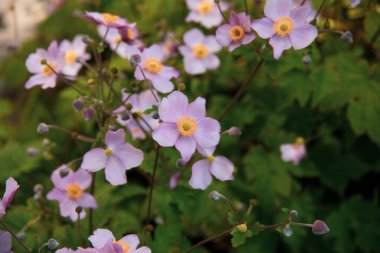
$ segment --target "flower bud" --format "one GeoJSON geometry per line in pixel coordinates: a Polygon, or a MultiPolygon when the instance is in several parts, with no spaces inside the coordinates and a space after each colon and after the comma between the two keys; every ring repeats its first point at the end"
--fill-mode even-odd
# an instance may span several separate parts
{"type": "Polygon", "coordinates": [[[70,170],[68,167],[63,167],[65,168],[62,168],[59,172],[60,177],[63,178],[67,176],[69,174],[70,170]]]}
{"type": "Polygon", "coordinates": [[[50,238],[47,243],[47,246],[49,250],[53,250],[57,248],[59,244],[58,241],[53,238],[50,238]]]}
{"type": "Polygon", "coordinates": [[[138,67],[141,62],[141,56],[139,54],[136,54],[132,55],[130,59],[130,63],[134,69],[135,68],[138,67]]]}
{"type": "Polygon", "coordinates": [[[76,213],[80,214],[83,210],[84,209],[80,206],[77,206],[75,210],[76,213]]]}
{"type": "Polygon", "coordinates": [[[224,195],[222,195],[216,191],[212,191],[211,193],[210,191],[209,197],[210,199],[216,201],[220,200],[223,196],[224,195]]]}
{"type": "Polygon", "coordinates": [[[45,59],[41,59],[40,63],[42,64],[40,65],[46,65],[47,64],[47,60],[45,59]]]}
{"type": "Polygon", "coordinates": [[[295,210],[291,210],[289,213],[289,215],[290,219],[294,220],[297,219],[298,215],[298,212],[295,210]]]}
{"type": "Polygon", "coordinates": [[[227,129],[227,134],[231,136],[237,136],[241,135],[241,130],[239,128],[235,127],[231,127],[228,131],[227,129]]]}
{"type": "Polygon", "coordinates": [[[182,160],[183,159],[178,159],[176,162],[176,167],[179,168],[183,168],[185,164],[182,160]]]}
{"type": "Polygon", "coordinates": [[[248,229],[246,224],[239,224],[238,226],[237,224],[237,228],[240,232],[244,232],[243,233],[247,231],[247,229],[248,229]]]}
{"type": "Polygon", "coordinates": [[[343,32],[343,34],[341,36],[341,40],[346,43],[353,43],[353,36],[351,32],[352,31],[345,31],[347,32],[343,32]]]}
{"type": "Polygon", "coordinates": [[[33,157],[37,155],[39,151],[35,148],[33,147],[28,147],[27,150],[27,155],[31,157],[33,157]]]}
{"type": "Polygon", "coordinates": [[[33,191],[36,193],[41,193],[43,190],[43,186],[41,184],[37,184],[33,187],[33,191]]]}
{"type": "Polygon", "coordinates": [[[283,230],[283,235],[287,237],[288,237],[292,236],[293,232],[290,226],[289,225],[288,223],[283,230]]]}
{"type": "Polygon", "coordinates": [[[111,69],[111,73],[115,75],[118,74],[118,69],[114,67],[111,69]]]}
{"type": "Polygon", "coordinates": [[[94,111],[91,107],[87,107],[89,108],[84,109],[82,114],[84,119],[84,120],[88,121],[92,119],[94,116],[94,111]]]}
{"type": "Polygon", "coordinates": [[[170,189],[173,189],[177,187],[178,186],[178,182],[181,175],[182,174],[178,172],[176,173],[175,173],[171,175],[169,185],[170,189]]]}
{"type": "Polygon", "coordinates": [[[178,90],[180,91],[184,91],[186,89],[186,85],[182,82],[178,84],[178,90]]]}
{"type": "Polygon", "coordinates": [[[311,63],[312,59],[310,55],[308,54],[307,54],[303,56],[302,59],[302,63],[305,65],[309,65],[311,63]]]}
{"type": "Polygon", "coordinates": [[[159,120],[159,116],[158,112],[153,112],[151,115],[152,118],[157,120],[158,118],[159,120]]]}
{"type": "Polygon", "coordinates": [[[50,140],[48,138],[44,138],[42,142],[43,146],[45,146],[45,147],[49,145],[50,144],[50,140]]]}
{"type": "Polygon", "coordinates": [[[312,228],[312,232],[316,235],[322,235],[328,233],[330,231],[328,227],[325,222],[324,222],[321,220],[317,220],[313,223],[312,228]]]}
{"type": "Polygon", "coordinates": [[[86,36],[86,35],[82,37],[82,41],[84,44],[88,44],[92,43],[92,41],[89,36],[86,36]]]}
{"type": "Polygon", "coordinates": [[[40,123],[37,128],[37,133],[41,134],[45,134],[49,131],[49,127],[44,123],[40,123]]]}
{"type": "Polygon", "coordinates": [[[131,103],[127,103],[125,106],[125,109],[129,111],[130,110],[134,107],[133,106],[131,103]]]}
{"type": "Polygon", "coordinates": [[[34,197],[33,197],[35,201],[37,201],[38,202],[41,198],[41,194],[36,194],[38,193],[34,194],[34,197]]]}
{"type": "Polygon", "coordinates": [[[80,99],[76,99],[73,101],[73,105],[75,112],[78,112],[82,110],[84,106],[84,104],[80,99]]]}
{"type": "Polygon", "coordinates": [[[26,235],[24,231],[21,231],[16,234],[16,235],[19,240],[23,241],[25,239],[26,235]]]}
{"type": "Polygon", "coordinates": [[[128,120],[129,118],[130,120],[130,116],[128,112],[124,111],[125,112],[121,112],[120,115],[121,119],[124,121],[128,120]]]}

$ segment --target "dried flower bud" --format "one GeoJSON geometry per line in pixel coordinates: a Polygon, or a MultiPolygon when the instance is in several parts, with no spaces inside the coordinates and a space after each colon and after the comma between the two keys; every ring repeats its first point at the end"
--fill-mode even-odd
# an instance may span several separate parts
{"type": "Polygon", "coordinates": [[[53,238],[50,238],[47,243],[47,245],[48,249],[52,250],[56,249],[59,245],[58,241],[53,238]]]}
{"type": "Polygon", "coordinates": [[[256,206],[257,204],[257,203],[256,199],[250,199],[249,204],[252,206],[256,206]]]}
{"type": "Polygon", "coordinates": [[[141,62],[141,56],[137,54],[133,54],[135,55],[132,55],[130,59],[130,63],[134,69],[135,68],[138,67],[141,62]]]}
{"type": "Polygon", "coordinates": [[[291,237],[292,236],[293,232],[290,226],[289,225],[288,223],[283,230],[283,235],[287,237],[291,237]]]}
{"type": "Polygon", "coordinates": [[[341,40],[346,43],[353,43],[353,36],[351,32],[352,31],[345,31],[347,32],[343,32],[343,34],[341,36],[341,40]]]}
{"type": "Polygon", "coordinates": [[[49,130],[49,129],[48,125],[44,123],[40,123],[37,128],[37,133],[42,134],[46,134],[49,130]]]}
{"type": "Polygon", "coordinates": [[[39,151],[35,148],[33,147],[28,147],[27,150],[27,155],[31,157],[33,157],[37,155],[39,151]]]}
{"type": "Polygon", "coordinates": [[[212,191],[211,193],[210,191],[209,197],[210,199],[216,201],[220,200],[220,199],[224,196],[216,191],[212,191]]]}
{"type": "Polygon", "coordinates": [[[289,210],[289,215],[290,219],[294,220],[297,219],[298,215],[298,212],[295,210],[291,210],[290,212],[289,210]]]}
{"type": "Polygon", "coordinates": [[[43,190],[43,186],[41,184],[37,184],[33,187],[33,191],[36,193],[41,193],[43,190]]]}
{"type": "Polygon", "coordinates": [[[244,232],[243,233],[247,231],[247,229],[248,229],[246,224],[239,224],[238,226],[237,224],[237,228],[240,232],[244,232]]]}
{"type": "Polygon", "coordinates": [[[178,84],[178,90],[180,91],[184,91],[186,89],[186,85],[182,82],[178,84]]]}
{"type": "Polygon", "coordinates": [[[84,106],[84,104],[80,99],[76,99],[73,101],[73,105],[75,112],[78,112],[82,110],[84,106]]]}
{"type": "Polygon", "coordinates": [[[311,63],[312,59],[310,55],[308,54],[307,54],[303,56],[302,59],[302,63],[305,65],[309,65],[311,63]]]}
{"type": "Polygon", "coordinates": [[[237,136],[241,135],[241,130],[239,128],[235,127],[231,127],[228,131],[227,129],[227,134],[231,136],[237,136]]]}
{"type": "Polygon", "coordinates": [[[317,220],[313,223],[312,228],[312,232],[316,235],[322,235],[328,233],[330,230],[326,224],[326,223],[321,220],[317,220]]]}
{"type": "Polygon", "coordinates": [[[150,232],[152,232],[154,229],[153,225],[149,224],[145,226],[145,231],[150,232]]]}
{"type": "Polygon", "coordinates": [[[90,107],[85,109],[84,109],[82,113],[84,119],[87,121],[91,120],[94,116],[94,110],[90,107]]]}

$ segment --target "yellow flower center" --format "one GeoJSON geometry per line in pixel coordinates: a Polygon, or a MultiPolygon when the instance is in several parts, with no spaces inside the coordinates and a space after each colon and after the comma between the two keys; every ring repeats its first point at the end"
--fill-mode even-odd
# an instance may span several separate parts
{"type": "Polygon", "coordinates": [[[163,67],[161,61],[155,58],[148,58],[144,63],[144,68],[148,70],[149,72],[154,73],[159,73],[162,69],[163,67]]]}
{"type": "Polygon", "coordinates": [[[184,136],[192,136],[196,130],[197,128],[197,124],[193,117],[185,116],[178,120],[177,123],[177,128],[180,134],[184,136]]]}
{"type": "Polygon", "coordinates": [[[214,3],[208,0],[203,0],[205,1],[200,2],[197,7],[198,13],[202,15],[208,14],[209,13],[213,10],[214,4],[214,3]]]}
{"type": "Polygon", "coordinates": [[[133,40],[137,37],[136,36],[132,29],[131,28],[127,28],[126,32],[128,39],[133,40]]]}
{"type": "Polygon", "coordinates": [[[119,240],[120,241],[116,241],[112,243],[115,244],[116,244],[122,247],[123,253],[127,253],[128,252],[130,248],[129,244],[126,243],[119,240]]]}
{"type": "Polygon", "coordinates": [[[67,194],[70,199],[76,200],[80,198],[83,194],[83,190],[81,186],[79,184],[75,183],[71,183],[66,189],[67,194]]]}
{"type": "Polygon", "coordinates": [[[209,53],[208,47],[206,45],[202,44],[198,44],[193,47],[193,53],[196,58],[200,58],[201,59],[207,57],[209,53]]]}
{"type": "Polygon", "coordinates": [[[281,36],[285,36],[291,32],[293,31],[294,22],[293,21],[290,17],[281,17],[274,22],[274,27],[273,25],[274,30],[277,34],[281,36]]]}
{"type": "Polygon", "coordinates": [[[122,40],[121,36],[119,36],[115,38],[114,41],[116,44],[120,43],[122,40]]]}
{"type": "Polygon", "coordinates": [[[231,26],[230,32],[230,36],[231,40],[235,42],[242,39],[244,37],[245,33],[244,29],[241,26],[237,25],[232,27],[231,26]]]}
{"type": "Polygon", "coordinates": [[[42,71],[45,76],[50,76],[53,72],[54,67],[55,69],[55,64],[51,63],[47,63],[43,68],[43,70],[42,71]]]}
{"type": "Polygon", "coordinates": [[[209,155],[207,158],[208,162],[213,162],[215,159],[216,158],[212,155],[209,155]]]}
{"type": "Polygon", "coordinates": [[[77,56],[77,54],[75,50],[70,50],[66,52],[65,55],[65,59],[67,64],[74,64],[72,63],[76,62],[77,56]]]}
{"type": "Polygon", "coordinates": [[[108,149],[107,148],[104,152],[106,156],[108,156],[112,155],[113,151],[112,153],[112,150],[108,149]]]}
{"type": "Polygon", "coordinates": [[[120,17],[116,15],[113,15],[108,13],[105,13],[101,14],[105,22],[106,23],[108,24],[115,23],[120,17]]]}
{"type": "Polygon", "coordinates": [[[305,142],[304,138],[300,137],[296,138],[296,139],[295,143],[299,144],[303,144],[305,142]]]}

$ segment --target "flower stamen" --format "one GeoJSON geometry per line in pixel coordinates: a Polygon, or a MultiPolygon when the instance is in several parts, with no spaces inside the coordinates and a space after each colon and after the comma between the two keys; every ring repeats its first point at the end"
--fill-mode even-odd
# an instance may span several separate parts
{"type": "Polygon", "coordinates": [[[231,40],[235,42],[240,40],[244,37],[245,33],[244,29],[241,26],[237,25],[230,28],[230,36],[231,40]]]}
{"type": "Polygon", "coordinates": [[[113,244],[116,244],[122,247],[123,253],[127,253],[129,251],[130,247],[130,245],[126,243],[119,240],[120,241],[114,241],[113,244]]]}
{"type": "Polygon", "coordinates": [[[159,73],[163,68],[162,62],[155,58],[148,58],[144,63],[144,68],[148,70],[149,72],[154,73],[159,73]]]}
{"type": "Polygon", "coordinates": [[[69,185],[68,186],[66,189],[67,194],[70,199],[76,200],[80,198],[83,194],[83,190],[81,186],[78,184],[74,182],[69,185]]]}
{"type": "Polygon", "coordinates": [[[203,0],[205,1],[200,2],[197,7],[197,10],[199,14],[204,15],[209,13],[213,10],[214,6],[214,3],[208,0],[203,0]]]}
{"type": "Polygon", "coordinates": [[[193,47],[193,53],[196,58],[202,59],[208,56],[209,52],[208,47],[206,45],[202,44],[198,44],[193,47]]]}
{"type": "Polygon", "coordinates": [[[288,17],[282,17],[278,19],[274,22],[274,24],[273,28],[276,33],[281,36],[285,36],[292,32],[294,27],[294,23],[292,19],[291,18],[287,16],[288,17]]]}
{"type": "Polygon", "coordinates": [[[65,59],[67,64],[74,64],[72,63],[76,62],[77,56],[77,54],[75,50],[70,50],[66,52],[65,55],[65,59]]]}
{"type": "Polygon", "coordinates": [[[104,20],[107,24],[115,23],[120,17],[116,15],[113,15],[108,13],[104,13],[102,14],[101,14],[104,20]]]}
{"type": "Polygon", "coordinates": [[[183,116],[177,123],[177,128],[180,134],[184,136],[192,136],[195,132],[197,128],[197,124],[194,118],[187,116],[183,116]]]}

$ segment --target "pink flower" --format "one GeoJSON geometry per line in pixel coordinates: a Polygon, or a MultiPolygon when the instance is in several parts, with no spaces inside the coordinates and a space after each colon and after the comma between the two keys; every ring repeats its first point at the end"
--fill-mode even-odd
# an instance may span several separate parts
{"type": "Polygon", "coordinates": [[[360,4],[361,0],[351,0],[351,6],[352,8],[356,7],[360,4]]]}
{"type": "MultiPolygon", "coordinates": [[[[92,179],[91,175],[87,171],[80,169],[74,172],[65,165],[62,165],[52,173],[51,179],[55,187],[47,195],[47,199],[51,200],[55,200],[59,202],[61,216],[66,217],[70,217],[72,221],[76,221],[78,218],[78,214],[76,211],[76,207],[82,207],[83,209],[90,208],[94,209],[98,207],[95,198],[89,193],[84,191],[90,186],[92,179]],[[63,170],[68,172],[68,175],[63,175],[63,170]]],[[[85,211],[83,210],[80,214],[80,219],[83,219],[85,216],[85,211]]]]}
{"type": "Polygon", "coordinates": [[[85,248],[79,248],[76,250],[75,251],[68,248],[63,248],[58,250],[54,253],[105,253],[107,252],[96,250],[98,249],[89,248],[83,249],[85,248]]]}
{"type": "Polygon", "coordinates": [[[99,25],[103,25],[110,28],[122,28],[127,26],[127,24],[124,19],[119,17],[120,16],[110,14],[110,13],[87,12],[86,12],[84,16],[86,18],[93,21],[94,22],[99,25]]]}
{"type": "MultiPolygon", "coordinates": [[[[190,11],[186,18],[186,22],[191,22],[191,21],[199,23],[209,29],[210,28],[220,25],[223,20],[223,18],[214,0],[186,0],[187,5],[190,11]]],[[[222,10],[223,11],[227,10],[228,6],[224,1],[220,1],[220,5],[222,10]]]]}
{"type": "Polygon", "coordinates": [[[51,88],[55,88],[58,77],[56,73],[60,73],[65,64],[65,60],[63,52],[59,50],[57,42],[53,41],[49,46],[47,50],[41,49],[37,49],[37,51],[29,56],[26,61],[26,67],[30,73],[35,74],[25,83],[25,88],[29,89],[35,86],[40,86],[44,89],[51,88]],[[40,64],[42,60],[46,60],[47,65],[40,64]]]}
{"type": "Polygon", "coordinates": [[[294,165],[298,165],[301,159],[305,156],[306,152],[306,149],[303,138],[299,137],[294,144],[284,144],[280,146],[281,156],[282,160],[287,162],[288,161],[292,161],[294,165]]]}
{"type": "Polygon", "coordinates": [[[139,65],[135,71],[135,78],[138,80],[144,80],[146,79],[151,81],[155,89],[162,93],[167,93],[173,90],[174,86],[170,79],[172,78],[176,78],[179,76],[179,72],[172,67],[169,67],[162,64],[164,57],[164,53],[162,49],[159,45],[152,45],[151,47],[144,49],[142,53],[137,49],[135,48],[126,52],[127,54],[127,58],[130,59],[132,55],[136,54],[141,56],[141,61],[139,65]]]}
{"type": "Polygon", "coordinates": [[[84,155],[81,167],[82,168],[90,172],[96,172],[104,168],[105,168],[105,172],[106,180],[113,185],[119,185],[127,183],[126,170],[139,166],[142,162],[144,156],[142,151],[133,147],[131,144],[125,142],[125,131],[121,129],[115,132],[111,131],[107,132],[105,139],[106,148],[96,148],[91,150],[84,155]]]}
{"type": "Polygon", "coordinates": [[[151,253],[150,248],[144,246],[137,249],[137,248],[140,243],[138,236],[135,234],[126,235],[119,240],[116,240],[113,234],[110,230],[106,229],[98,229],[94,231],[94,234],[89,237],[89,241],[92,243],[93,247],[100,250],[105,253],[151,253]]]}
{"type": "Polygon", "coordinates": [[[211,184],[212,180],[212,175],[218,179],[222,181],[233,180],[233,176],[234,166],[230,160],[223,156],[213,156],[213,154],[215,147],[214,148],[204,149],[199,149],[200,153],[207,159],[200,160],[194,163],[192,167],[192,175],[189,183],[192,188],[204,190],[211,184]]]}
{"type": "MultiPolygon", "coordinates": [[[[317,13],[316,12],[312,7],[312,5],[310,1],[308,0],[292,0],[292,10],[298,7],[305,6],[309,6],[310,10],[310,12],[307,16],[306,21],[309,23],[314,19],[317,13]]],[[[319,18],[319,15],[318,16],[319,18]]]]}
{"type": "Polygon", "coordinates": [[[160,99],[157,93],[153,91],[155,95],[153,95],[151,90],[147,90],[138,94],[129,94],[123,91],[123,101],[126,101],[132,105],[132,110],[131,108],[130,113],[139,115],[139,117],[135,119],[130,114],[130,118],[126,120],[123,119],[123,115],[126,111],[125,106],[121,106],[113,112],[117,114],[117,119],[118,123],[128,128],[131,134],[133,139],[145,139],[146,137],[144,131],[149,132],[157,127],[159,123],[158,119],[153,119],[151,115],[144,114],[144,111],[151,108],[154,105],[158,105],[156,98],[160,99]],[[128,96],[130,98],[127,100],[128,96]],[[149,124],[149,126],[146,125],[149,124]]]}
{"type": "Polygon", "coordinates": [[[171,189],[175,189],[178,185],[179,180],[181,176],[181,173],[177,172],[178,173],[173,173],[170,178],[169,184],[169,188],[171,189]]]}
{"type": "Polygon", "coordinates": [[[0,230],[0,253],[13,253],[13,251],[11,251],[12,245],[12,238],[11,234],[7,231],[4,231],[0,230]]]}
{"type": "Polygon", "coordinates": [[[62,74],[70,76],[68,78],[77,76],[77,75],[80,70],[82,66],[82,65],[78,60],[86,61],[90,59],[90,55],[86,53],[86,45],[82,40],[83,36],[79,35],[77,35],[74,39],[72,43],[70,41],[66,40],[62,41],[59,48],[64,54],[65,62],[65,64],[62,70],[62,74]]]}
{"type": "Polygon", "coordinates": [[[235,14],[233,11],[230,16],[230,24],[225,24],[219,27],[216,32],[216,39],[219,44],[225,47],[229,46],[229,51],[231,52],[242,45],[246,45],[253,41],[256,37],[251,27],[251,22],[250,18],[247,14],[243,13],[235,14]]]}
{"type": "Polygon", "coordinates": [[[177,150],[181,153],[182,159],[185,162],[189,161],[196,148],[207,148],[214,147],[219,143],[220,135],[220,125],[218,121],[212,118],[206,117],[206,110],[205,105],[207,101],[203,98],[199,97],[189,105],[187,97],[182,92],[175,91],[163,99],[158,109],[160,118],[163,122],[153,131],[152,136],[155,141],[160,145],[164,147],[168,147],[175,146],[177,150]]]}
{"type": "Polygon", "coordinates": [[[219,67],[220,61],[215,54],[216,52],[220,51],[221,47],[216,41],[215,36],[205,36],[198,28],[193,28],[184,34],[184,39],[185,45],[178,48],[180,52],[184,57],[185,71],[190,74],[200,74],[205,73],[207,69],[215,69],[219,67]]]}
{"type": "Polygon", "coordinates": [[[265,6],[264,11],[266,18],[259,19],[252,22],[252,27],[258,34],[262,38],[266,39],[270,38],[269,43],[273,48],[273,54],[275,59],[279,59],[283,52],[283,51],[293,47],[296,50],[304,48],[310,45],[318,35],[318,29],[314,26],[307,23],[307,18],[311,11],[311,5],[306,4],[293,9],[292,8],[292,0],[267,0],[265,6]]]}
{"type": "Polygon", "coordinates": [[[6,209],[10,204],[13,199],[15,193],[19,187],[18,183],[16,182],[14,178],[11,177],[7,179],[6,183],[6,187],[5,192],[2,198],[1,200],[0,198],[0,218],[5,215],[6,211],[6,209]]]}

